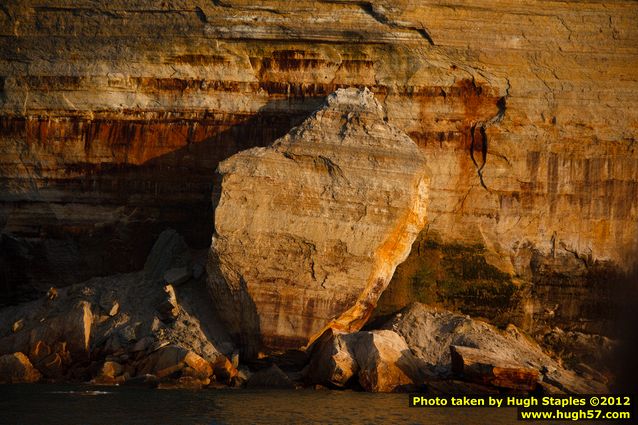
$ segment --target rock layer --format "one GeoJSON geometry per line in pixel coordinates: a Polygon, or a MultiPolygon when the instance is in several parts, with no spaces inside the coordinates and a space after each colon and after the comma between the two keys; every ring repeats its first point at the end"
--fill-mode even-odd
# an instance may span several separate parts
{"type": "Polygon", "coordinates": [[[425,160],[415,143],[405,134],[385,121],[385,112],[369,90],[343,89],[329,96],[324,107],[270,147],[242,151],[219,165],[222,176],[222,192],[215,214],[215,228],[208,270],[211,290],[224,319],[250,353],[261,345],[273,349],[295,348],[306,344],[327,327],[349,332],[358,330],[370,316],[378,298],[389,282],[397,264],[405,259],[417,234],[424,225],[427,199],[427,181],[425,160]]]}
{"type": "Polygon", "coordinates": [[[528,368],[516,363],[504,361],[492,353],[482,351],[474,348],[450,345],[452,368],[455,374],[460,375],[466,379],[479,384],[525,391],[532,391],[536,389],[540,374],[538,370],[528,368]]]}
{"type": "Polygon", "coordinates": [[[0,229],[0,304],[34,297],[46,291],[54,274],[60,286],[102,275],[140,269],[156,235],[168,224],[181,232],[192,246],[208,247],[213,230],[211,200],[216,164],[243,148],[268,145],[314,110],[327,94],[346,86],[368,86],[387,107],[388,120],[410,135],[427,155],[431,171],[429,221],[423,237],[444,249],[414,248],[415,265],[391,284],[382,303],[389,313],[428,293],[441,293],[440,304],[489,317],[484,306],[522,288],[511,309],[499,308],[500,319],[531,329],[540,324],[590,332],[609,315],[608,270],[594,267],[597,262],[616,269],[636,260],[638,153],[635,144],[638,124],[638,4],[631,0],[501,0],[489,2],[478,0],[262,1],[259,6],[248,0],[200,1],[12,0],[0,10],[0,229]],[[458,249],[469,249],[472,260],[451,276],[427,265],[442,259],[455,262],[458,249]],[[431,276],[422,286],[411,284],[417,275],[431,276]],[[494,269],[512,279],[494,279],[494,269]]]}

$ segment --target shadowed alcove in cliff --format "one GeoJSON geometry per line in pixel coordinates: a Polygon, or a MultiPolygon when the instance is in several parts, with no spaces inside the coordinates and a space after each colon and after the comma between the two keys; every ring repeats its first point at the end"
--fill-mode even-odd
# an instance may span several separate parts
{"type": "MultiPolygon", "coordinates": [[[[50,285],[63,286],[97,276],[140,269],[152,245],[160,232],[169,227],[176,229],[194,249],[201,249],[209,247],[214,225],[214,199],[220,195],[215,171],[219,162],[244,149],[268,145],[302,121],[323,102],[325,96],[306,96],[302,93],[298,96],[271,100],[252,115],[224,117],[206,114],[198,119],[165,119],[138,121],[93,120],[84,127],[85,149],[90,149],[93,138],[106,135],[117,144],[127,144],[146,131],[159,131],[160,138],[184,138],[183,147],[147,160],[139,165],[125,164],[80,164],[71,172],[84,174],[80,177],[53,180],[46,186],[20,196],[36,200],[39,221],[35,235],[45,242],[29,241],[29,233],[17,237],[7,234],[2,234],[0,262],[4,266],[0,278],[0,304],[10,304],[42,295],[50,285]],[[56,205],[47,203],[47,191],[59,191],[76,194],[69,202],[98,205],[114,217],[109,221],[97,216],[77,226],[59,226],[56,205]]],[[[24,121],[21,130],[26,131],[24,121]]],[[[46,133],[37,136],[46,138],[46,133]]]]}
{"type": "MultiPolygon", "coordinates": [[[[43,293],[53,283],[60,286],[78,282],[93,276],[136,270],[140,267],[156,236],[166,227],[173,227],[185,236],[188,243],[196,248],[208,247],[214,224],[211,197],[215,192],[215,170],[219,162],[241,150],[257,146],[266,146],[286,133],[320,105],[326,95],[343,85],[334,83],[312,85],[264,82],[262,86],[271,99],[255,113],[200,112],[196,113],[166,112],[145,114],[139,111],[128,111],[121,116],[73,117],[55,118],[39,117],[3,119],[0,123],[5,134],[30,144],[45,145],[58,140],[80,140],[84,147],[79,156],[93,158],[108,154],[108,162],[68,162],[63,175],[48,179],[38,189],[27,187],[10,203],[12,226],[18,232],[2,234],[3,254],[0,258],[6,265],[0,284],[4,289],[0,304],[28,299],[43,293]],[[50,280],[50,275],[56,275],[56,283],[50,280]]],[[[386,102],[389,96],[405,96],[423,108],[440,103],[454,105],[461,113],[441,116],[422,115],[420,127],[409,130],[410,137],[424,150],[436,145],[437,149],[462,152],[463,166],[457,171],[463,180],[476,180],[478,167],[484,167],[488,141],[480,130],[487,119],[503,113],[504,101],[491,87],[463,79],[449,87],[425,86],[403,91],[378,84],[370,89],[386,102]],[[434,130],[439,119],[449,120],[455,130],[434,130]]],[[[156,81],[157,87],[175,90],[192,87],[190,81],[156,81]]],[[[279,66],[301,66],[301,60],[291,61],[287,53],[277,56],[279,66]]],[[[44,180],[34,154],[35,178],[44,180]]]]}

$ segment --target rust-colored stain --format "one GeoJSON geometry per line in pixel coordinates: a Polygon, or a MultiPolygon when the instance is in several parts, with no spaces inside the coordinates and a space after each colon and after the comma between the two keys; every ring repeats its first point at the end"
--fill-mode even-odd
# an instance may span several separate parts
{"type": "MultiPolygon", "coordinates": [[[[98,203],[106,208],[127,207],[127,214],[136,211],[130,225],[133,232],[122,244],[134,246],[133,235],[146,247],[152,242],[151,233],[167,225],[178,229],[198,247],[209,243],[212,230],[211,198],[215,197],[215,170],[218,163],[240,150],[268,144],[282,136],[318,106],[326,96],[340,88],[366,85],[380,100],[413,102],[423,111],[434,110],[405,123],[410,127],[404,129],[422,149],[468,150],[471,143],[467,136],[471,124],[495,115],[498,98],[492,88],[462,81],[450,87],[434,86],[390,87],[357,77],[357,84],[351,84],[345,79],[352,75],[374,75],[374,64],[364,56],[346,58],[335,64],[325,63],[343,76],[323,82],[291,78],[290,71],[302,75],[320,59],[309,53],[283,50],[255,60],[255,69],[262,78],[255,81],[222,81],[193,78],[128,77],[107,81],[119,90],[134,90],[141,95],[179,98],[185,94],[241,93],[266,95],[269,99],[262,111],[248,113],[193,110],[156,111],[129,109],[114,111],[95,110],[89,114],[78,111],[31,111],[28,116],[0,115],[0,141],[13,140],[4,147],[11,150],[1,166],[5,184],[33,180],[40,190],[60,191],[63,195],[58,202],[63,205],[71,200],[78,205],[98,203]],[[34,157],[28,170],[18,161],[25,152],[34,157]],[[444,105],[443,113],[431,108],[433,104],[444,105]],[[438,119],[448,121],[444,126],[436,124],[438,119]]],[[[21,235],[72,237],[76,240],[104,241],[114,232],[110,228],[96,229],[91,223],[72,217],[48,217],[36,222],[20,222],[11,230],[21,235]]],[[[33,76],[16,78],[13,85],[18,88],[47,92],[83,90],[96,84],[90,77],[60,76],[33,76]]],[[[227,59],[212,56],[182,55],[180,64],[215,65],[227,59]]],[[[458,185],[463,185],[476,176],[469,155],[461,155],[468,163],[460,165],[458,185]]],[[[30,217],[30,203],[23,203],[24,217],[30,217]]],[[[308,305],[308,326],[312,326],[313,307],[308,305]]],[[[78,243],[81,249],[95,249],[87,243],[78,243]]],[[[115,241],[108,241],[120,251],[126,253],[115,241]]],[[[477,129],[474,140],[478,147],[480,133],[477,129]]],[[[366,304],[362,311],[372,311],[372,304],[366,304]]],[[[105,259],[103,267],[112,268],[113,264],[105,259]]]]}
{"type": "MultiPolygon", "coordinates": [[[[36,143],[47,145],[54,141],[63,141],[81,140],[85,147],[86,162],[90,162],[92,154],[108,149],[112,154],[112,161],[138,165],[158,156],[164,155],[192,143],[199,143],[251,118],[247,115],[198,113],[185,118],[168,113],[148,115],[146,111],[124,111],[120,113],[98,113],[96,118],[90,119],[80,116],[0,117],[0,127],[4,136],[24,137],[28,144],[36,143]]],[[[488,119],[498,111],[497,105],[499,98],[491,88],[464,79],[449,87],[405,87],[392,93],[417,100],[425,111],[434,99],[442,99],[459,111],[459,116],[447,119],[458,120],[457,130],[435,131],[429,117],[423,116],[419,128],[407,129],[411,137],[421,146],[426,147],[431,143],[444,144],[446,148],[483,152],[486,148],[484,131],[476,123],[488,119]]],[[[251,83],[170,78],[130,77],[130,81],[142,92],[184,92],[190,90],[200,90],[236,92],[264,90],[275,99],[283,97],[291,99],[322,98],[346,84],[333,83],[301,83],[266,81],[251,83]]],[[[33,90],[50,90],[76,88],[83,84],[83,77],[47,76],[24,77],[23,81],[33,90]]],[[[283,67],[295,67],[305,60],[298,51],[278,51],[272,57],[263,59],[264,63],[277,63],[283,67]]],[[[381,85],[369,87],[378,96],[388,95],[388,87],[381,85]]],[[[344,64],[360,63],[371,67],[370,61],[343,61],[344,64]]]]}
{"type": "Polygon", "coordinates": [[[166,63],[171,64],[177,64],[200,65],[223,65],[231,63],[231,58],[225,56],[219,55],[190,54],[184,54],[171,57],[166,63]]]}

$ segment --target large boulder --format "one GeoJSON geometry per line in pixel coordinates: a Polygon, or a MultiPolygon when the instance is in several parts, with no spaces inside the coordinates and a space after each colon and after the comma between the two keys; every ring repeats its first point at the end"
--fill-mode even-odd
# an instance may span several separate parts
{"type": "Polygon", "coordinates": [[[27,356],[20,352],[0,356],[0,384],[27,383],[31,383],[36,382],[41,379],[41,375],[39,371],[33,367],[27,356]]]}
{"type": "Polygon", "coordinates": [[[358,364],[355,358],[354,347],[361,333],[343,334],[336,333],[331,329],[329,329],[316,340],[311,348],[312,354],[309,366],[307,379],[311,384],[332,385],[339,387],[343,387],[349,382],[352,377],[357,375],[359,368],[358,364]]]}
{"type": "Polygon", "coordinates": [[[263,369],[257,372],[250,377],[246,384],[248,388],[264,388],[291,389],[295,388],[295,384],[290,379],[277,365],[273,364],[268,368],[263,369]]]}
{"type": "Polygon", "coordinates": [[[603,383],[587,379],[564,367],[557,361],[551,357],[530,337],[524,334],[513,325],[509,325],[506,330],[501,330],[485,322],[472,319],[467,316],[435,308],[418,303],[414,303],[404,309],[382,327],[393,330],[403,337],[414,354],[425,362],[427,368],[432,375],[439,377],[450,377],[452,373],[451,345],[479,349],[481,356],[491,358],[487,363],[493,366],[512,365],[521,369],[533,369],[539,372],[539,380],[565,392],[574,393],[604,393],[607,389],[603,383]]]}
{"type": "Polygon", "coordinates": [[[23,328],[0,339],[0,354],[7,354],[17,352],[25,353],[33,365],[48,378],[60,378],[72,364],[88,361],[90,353],[90,344],[93,316],[90,303],[86,301],[69,302],[55,307],[47,307],[43,310],[38,310],[37,305],[33,305],[31,313],[36,314],[36,318],[31,318],[23,328]],[[36,320],[39,314],[43,316],[40,320],[36,320]]]}
{"type": "Polygon", "coordinates": [[[178,346],[170,345],[162,348],[152,353],[141,361],[137,368],[139,376],[148,374],[156,376],[160,379],[169,378],[179,378],[183,376],[189,376],[204,381],[206,385],[213,374],[213,367],[209,362],[193,352],[178,346]]]}
{"type": "Polygon", "coordinates": [[[415,357],[403,338],[395,332],[387,330],[379,330],[353,333],[349,334],[335,334],[332,330],[328,330],[313,344],[311,361],[308,370],[307,379],[309,383],[342,387],[350,383],[351,379],[356,378],[363,389],[372,392],[389,392],[414,389],[424,382],[425,376],[422,361],[415,357]]]}
{"type": "MultiPolygon", "coordinates": [[[[144,272],[145,278],[151,281],[158,281],[165,277],[165,273],[176,268],[187,268],[190,264],[192,260],[189,248],[180,234],[172,229],[167,229],[161,233],[153,246],[144,266],[144,272]]],[[[170,284],[175,282],[166,282],[170,284]]]]}
{"type": "Polygon", "coordinates": [[[539,381],[539,371],[535,369],[523,366],[517,363],[504,360],[497,354],[473,348],[454,345],[450,347],[452,362],[452,370],[457,374],[475,383],[503,388],[526,391],[531,391],[536,389],[539,381]]]}
{"type": "Polygon", "coordinates": [[[425,160],[415,143],[404,133],[386,122],[384,110],[369,91],[350,88],[338,91],[328,97],[324,107],[271,146],[242,151],[220,164],[217,171],[223,176],[221,194],[215,213],[215,228],[208,265],[209,285],[221,315],[243,348],[246,356],[253,354],[262,346],[271,349],[295,348],[307,344],[329,327],[346,332],[356,331],[366,322],[399,263],[405,259],[417,234],[425,224],[428,184],[425,160]]]}
{"type": "Polygon", "coordinates": [[[425,376],[421,368],[421,363],[413,354],[403,338],[395,332],[386,330],[375,331],[362,333],[355,346],[355,355],[359,368],[359,382],[366,391],[375,392],[390,392],[414,388],[423,382],[425,376]]]}
{"type": "Polygon", "coordinates": [[[215,378],[216,382],[227,384],[231,384],[234,378],[238,376],[239,372],[234,364],[224,355],[219,355],[215,361],[212,365],[215,378]]]}

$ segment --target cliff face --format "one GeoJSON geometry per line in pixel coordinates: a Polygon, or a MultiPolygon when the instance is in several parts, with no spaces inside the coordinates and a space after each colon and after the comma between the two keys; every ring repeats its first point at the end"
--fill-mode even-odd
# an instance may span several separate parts
{"type": "Polygon", "coordinates": [[[168,225],[177,228],[193,246],[208,246],[213,227],[211,193],[220,189],[213,172],[220,161],[245,148],[267,145],[297,124],[337,87],[367,86],[386,107],[388,121],[405,131],[423,150],[431,170],[429,220],[410,257],[383,296],[380,312],[392,310],[415,298],[481,313],[495,320],[513,320],[527,328],[546,323],[588,329],[605,318],[611,297],[605,281],[610,271],[626,268],[634,261],[638,218],[637,90],[638,5],[631,1],[465,1],[348,1],[294,2],[202,1],[15,1],[0,6],[0,212],[3,303],[29,296],[52,284],[72,283],[92,275],[139,268],[156,234],[168,225]],[[492,302],[495,307],[483,311],[480,306],[492,302]]]}
{"type": "Polygon", "coordinates": [[[351,88],[338,90],[327,97],[326,104],[297,127],[268,147],[245,150],[220,163],[217,171],[223,176],[221,196],[215,210],[215,229],[207,268],[209,287],[217,308],[227,327],[241,343],[244,355],[256,355],[262,346],[271,349],[293,349],[309,345],[328,328],[345,332],[357,331],[369,320],[382,292],[386,289],[398,264],[406,259],[417,236],[426,223],[428,184],[426,160],[415,143],[404,133],[385,121],[385,111],[370,91],[351,88]]]}

